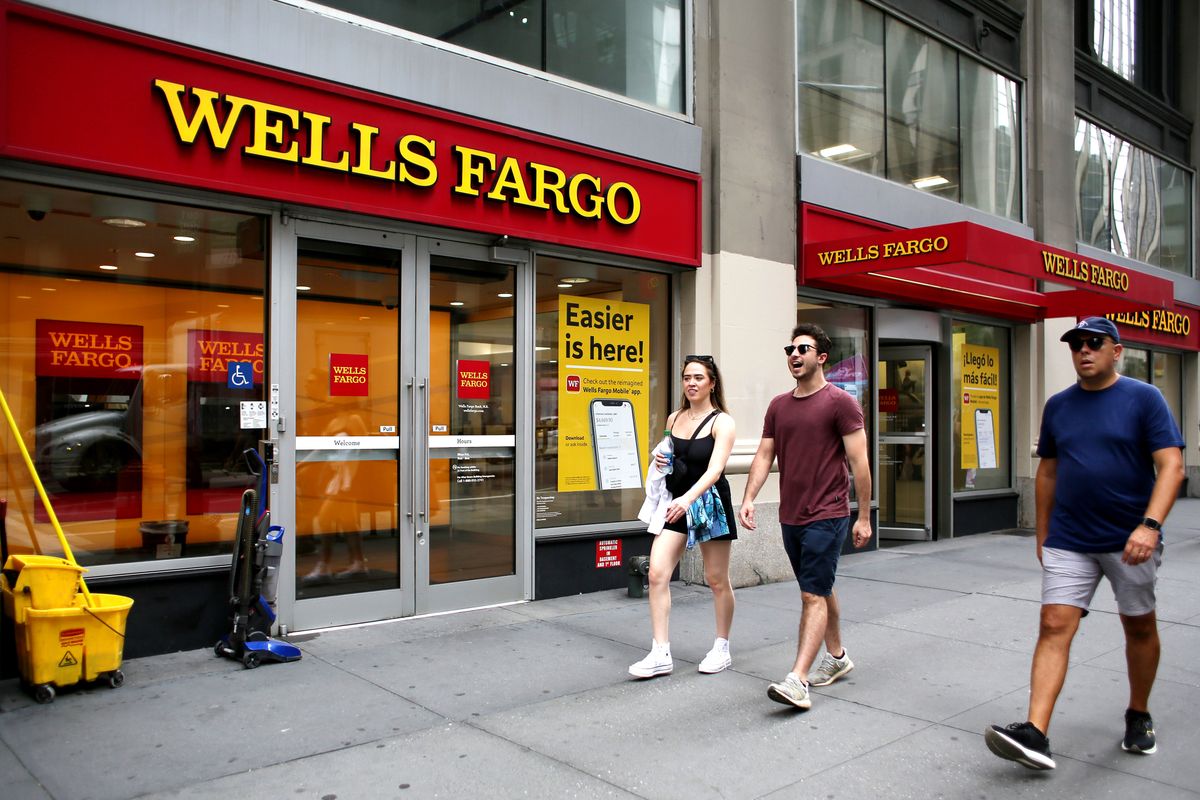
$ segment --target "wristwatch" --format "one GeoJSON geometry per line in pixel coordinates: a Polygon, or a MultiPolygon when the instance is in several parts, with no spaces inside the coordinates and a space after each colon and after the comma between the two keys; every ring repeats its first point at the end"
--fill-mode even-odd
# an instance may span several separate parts
{"type": "Polygon", "coordinates": [[[1151,530],[1157,531],[1161,529],[1161,522],[1150,517],[1144,517],[1140,524],[1145,527],[1151,530]]]}

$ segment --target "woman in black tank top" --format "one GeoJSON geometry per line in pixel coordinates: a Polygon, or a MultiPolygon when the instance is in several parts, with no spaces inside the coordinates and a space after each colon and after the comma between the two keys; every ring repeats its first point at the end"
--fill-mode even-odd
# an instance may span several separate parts
{"type": "MultiPolygon", "coordinates": [[[[711,489],[718,495],[729,533],[700,542],[706,581],[713,595],[717,635],[712,648],[699,663],[701,673],[717,673],[731,666],[728,641],[736,602],[729,576],[730,544],[737,538],[736,519],[724,470],[735,439],[735,422],[725,410],[722,379],[712,356],[686,356],[682,376],[684,393],[680,408],[667,419],[674,452],[672,470],[665,483],[673,498],[666,511],[666,525],[654,541],[650,555],[649,600],[653,639],[650,654],[629,668],[630,674],[643,679],[668,674],[674,669],[669,640],[670,580],[688,542],[687,511],[690,505],[711,489]]],[[[668,461],[657,455],[660,468],[668,461]]]]}

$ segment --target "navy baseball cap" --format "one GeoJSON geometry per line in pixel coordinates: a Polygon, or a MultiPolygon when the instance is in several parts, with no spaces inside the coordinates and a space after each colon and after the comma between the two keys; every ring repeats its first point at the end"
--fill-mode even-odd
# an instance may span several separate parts
{"type": "Polygon", "coordinates": [[[1099,316],[1092,316],[1081,321],[1073,328],[1069,330],[1060,337],[1060,341],[1066,342],[1078,336],[1093,335],[1091,334],[1108,336],[1116,343],[1120,343],[1120,336],[1116,325],[1109,319],[1099,316]]]}

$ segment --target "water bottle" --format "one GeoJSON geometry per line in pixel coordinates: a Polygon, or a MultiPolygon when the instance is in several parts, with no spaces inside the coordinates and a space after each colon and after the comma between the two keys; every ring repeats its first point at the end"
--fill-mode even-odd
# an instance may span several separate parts
{"type": "Polygon", "coordinates": [[[669,430],[664,430],[664,438],[658,449],[667,460],[666,467],[660,468],[663,475],[671,474],[673,470],[673,443],[669,430]]]}

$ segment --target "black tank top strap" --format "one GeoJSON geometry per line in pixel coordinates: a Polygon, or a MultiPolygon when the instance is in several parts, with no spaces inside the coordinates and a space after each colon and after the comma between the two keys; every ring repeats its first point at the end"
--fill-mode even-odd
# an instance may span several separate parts
{"type": "MultiPolygon", "coordinates": [[[[718,409],[714,409],[710,414],[706,416],[694,430],[693,434],[689,437],[688,441],[694,440],[698,434],[710,420],[717,416],[722,412],[718,409]]],[[[670,432],[673,437],[673,425],[674,421],[678,421],[678,415],[672,423],[670,432]]]]}

